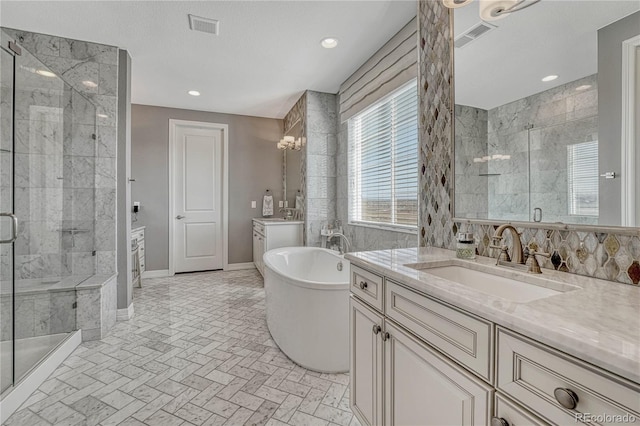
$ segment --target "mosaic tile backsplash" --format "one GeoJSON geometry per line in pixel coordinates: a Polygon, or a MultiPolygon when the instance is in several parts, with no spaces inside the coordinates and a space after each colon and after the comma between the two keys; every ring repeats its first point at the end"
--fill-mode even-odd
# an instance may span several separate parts
{"type": "MultiPolygon", "coordinates": [[[[491,256],[489,245],[496,226],[481,224],[463,224],[454,222],[451,199],[453,194],[452,177],[453,145],[451,135],[451,95],[453,78],[450,72],[452,59],[449,11],[441,2],[420,0],[418,13],[419,23],[420,114],[420,220],[420,245],[441,247],[453,249],[455,245],[455,235],[464,226],[462,230],[473,232],[479,240],[478,255],[491,256]]],[[[552,258],[540,263],[543,268],[556,269],[577,274],[605,279],[621,283],[638,285],[640,281],[640,231],[602,232],[525,227],[518,227],[524,245],[535,244],[541,250],[552,254],[552,258]]]]}

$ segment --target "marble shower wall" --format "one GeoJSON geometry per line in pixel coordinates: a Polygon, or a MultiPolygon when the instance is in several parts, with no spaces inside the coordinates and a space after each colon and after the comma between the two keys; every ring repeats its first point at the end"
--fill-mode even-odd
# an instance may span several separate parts
{"type": "Polygon", "coordinates": [[[486,218],[489,210],[488,179],[478,176],[488,173],[488,163],[474,161],[474,159],[488,156],[488,112],[482,109],[463,105],[455,105],[455,136],[456,144],[455,167],[455,181],[456,185],[455,198],[455,207],[457,216],[467,218],[486,218]]]}
{"type": "MultiPolygon", "coordinates": [[[[433,246],[453,249],[455,245],[455,234],[463,227],[473,232],[482,242],[478,250],[480,255],[489,256],[488,241],[497,225],[454,223],[451,201],[454,188],[449,184],[453,176],[451,168],[453,142],[451,135],[451,98],[453,79],[451,73],[451,46],[449,10],[440,2],[420,0],[418,16],[419,21],[420,113],[420,220],[420,246],[433,246]]],[[[637,229],[618,232],[607,230],[600,232],[526,226],[519,228],[524,244],[532,243],[553,254],[553,258],[543,262],[542,267],[559,269],[567,272],[607,279],[621,283],[638,285],[640,281],[640,233],[637,229]]]]}
{"type": "MultiPolygon", "coordinates": [[[[76,207],[72,207],[76,214],[90,215],[90,222],[82,225],[92,229],[95,256],[86,256],[90,251],[82,251],[75,240],[77,250],[72,253],[71,267],[76,266],[78,273],[112,274],[116,272],[115,250],[116,150],[118,48],[110,46],[11,29],[2,29],[77,92],[69,97],[74,105],[70,123],[57,137],[64,133],[64,155],[78,158],[71,167],[72,182],[65,180],[65,190],[68,186],[67,196],[75,200],[76,207]],[[84,205],[79,200],[88,200],[90,190],[94,193],[93,211],[79,211],[84,205]],[[96,138],[88,141],[90,121],[96,124],[96,138]],[[79,185],[75,178],[84,183],[79,185]],[[88,168],[93,170],[89,176],[88,168]],[[94,183],[89,188],[89,181],[94,183]]],[[[82,247],[88,247],[89,242],[81,242],[82,247]]]]}

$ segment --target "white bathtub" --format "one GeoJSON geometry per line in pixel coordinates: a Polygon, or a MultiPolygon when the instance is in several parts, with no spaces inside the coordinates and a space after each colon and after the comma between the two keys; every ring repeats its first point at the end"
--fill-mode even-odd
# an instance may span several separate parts
{"type": "Polygon", "coordinates": [[[320,372],[334,373],[349,371],[349,344],[348,340],[349,328],[348,308],[349,302],[349,262],[335,252],[327,249],[308,247],[289,247],[272,250],[264,254],[265,271],[264,278],[265,285],[267,325],[274,340],[280,348],[291,360],[308,369],[320,372]],[[342,271],[337,270],[340,263],[342,271]]]}

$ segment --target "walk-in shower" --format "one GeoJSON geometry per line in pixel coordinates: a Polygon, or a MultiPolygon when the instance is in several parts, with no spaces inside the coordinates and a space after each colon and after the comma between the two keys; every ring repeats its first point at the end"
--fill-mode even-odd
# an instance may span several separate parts
{"type": "Polygon", "coordinates": [[[76,286],[95,273],[95,207],[96,107],[83,95],[74,89],[52,69],[46,66],[3,29],[1,33],[0,66],[0,210],[0,238],[3,242],[0,246],[0,392],[6,393],[76,328],[76,286]]]}

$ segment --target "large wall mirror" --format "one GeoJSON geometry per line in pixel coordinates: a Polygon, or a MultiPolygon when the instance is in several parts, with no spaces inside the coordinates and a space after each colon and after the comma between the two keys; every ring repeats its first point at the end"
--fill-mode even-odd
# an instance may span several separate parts
{"type": "Polygon", "coordinates": [[[544,0],[496,20],[482,21],[479,9],[490,1],[479,0],[454,10],[455,118],[455,215],[458,220],[475,220],[543,222],[606,226],[640,226],[640,37],[640,1],[604,1],[583,0],[562,1],[544,0]]]}
{"type": "MultiPolygon", "coordinates": [[[[283,153],[283,184],[284,182],[283,194],[285,194],[285,203],[287,207],[303,210],[301,188],[302,184],[301,165],[301,149],[285,149],[283,153]]],[[[303,137],[301,121],[297,121],[291,128],[285,130],[285,136],[290,136],[297,140],[303,137]]]]}

